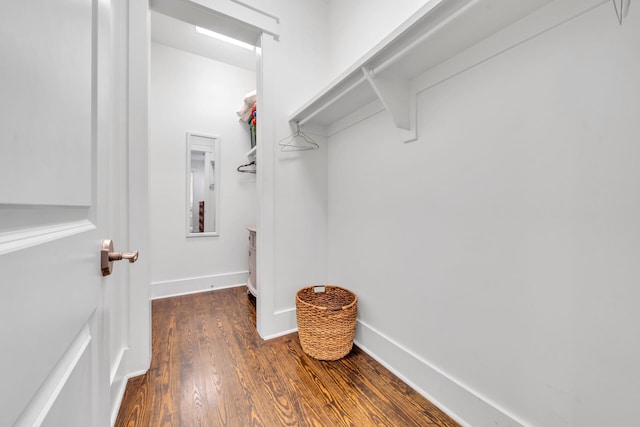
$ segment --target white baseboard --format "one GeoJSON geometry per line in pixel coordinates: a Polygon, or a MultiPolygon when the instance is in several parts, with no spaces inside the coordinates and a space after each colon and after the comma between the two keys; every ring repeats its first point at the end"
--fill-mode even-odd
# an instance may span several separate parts
{"type": "Polygon", "coordinates": [[[156,282],[152,282],[150,290],[150,296],[152,300],[182,295],[246,285],[249,275],[249,271],[242,271],[201,277],[187,278],[168,281],[156,282]]]}
{"type": "Polygon", "coordinates": [[[519,427],[525,425],[493,403],[411,351],[364,322],[358,320],[355,341],[356,345],[437,406],[455,420],[464,426],[519,427]]]}
{"type": "Polygon", "coordinates": [[[264,340],[268,340],[276,338],[287,335],[292,333],[297,332],[298,329],[296,328],[292,328],[294,329],[291,329],[280,332],[267,336],[263,337],[264,340]]]}
{"type": "Polygon", "coordinates": [[[267,340],[286,335],[297,331],[296,311],[294,306],[293,308],[275,311],[271,317],[270,322],[270,330],[276,331],[272,333],[268,333],[264,335],[260,335],[262,339],[267,340]]]}
{"type": "Polygon", "coordinates": [[[273,315],[274,323],[280,325],[280,329],[278,329],[278,332],[262,337],[263,339],[267,340],[283,336],[292,333],[297,332],[297,328],[296,311],[295,307],[289,309],[281,310],[274,312],[273,315]]]}

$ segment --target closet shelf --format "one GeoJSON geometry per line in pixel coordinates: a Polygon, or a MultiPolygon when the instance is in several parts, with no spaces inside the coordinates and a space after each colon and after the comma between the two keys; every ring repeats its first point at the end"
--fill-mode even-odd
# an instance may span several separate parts
{"type": "Polygon", "coordinates": [[[415,107],[416,89],[412,83],[425,72],[538,9],[553,0],[431,0],[326,88],[294,112],[289,118],[290,122],[297,122],[301,125],[309,124],[324,129],[327,134],[331,134],[330,127],[342,119],[372,103],[379,102],[390,115],[396,127],[407,131],[407,140],[415,139],[415,107]]]}

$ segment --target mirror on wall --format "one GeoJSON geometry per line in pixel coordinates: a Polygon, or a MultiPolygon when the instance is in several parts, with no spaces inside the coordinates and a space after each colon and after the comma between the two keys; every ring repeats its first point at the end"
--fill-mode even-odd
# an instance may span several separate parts
{"type": "Polygon", "coordinates": [[[220,139],[216,136],[206,135],[195,133],[187,133],[187,157],[186,174],[187,190],[186,213],[186,237],[219,236],[218,224],[219,212],[219,174],[220,166],[219,145],[220,139]]]}

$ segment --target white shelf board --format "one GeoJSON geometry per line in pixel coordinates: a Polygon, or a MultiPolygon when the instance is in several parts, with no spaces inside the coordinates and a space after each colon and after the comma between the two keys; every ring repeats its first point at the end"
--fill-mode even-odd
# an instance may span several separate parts
{"type": "Polygon", "coordinates": [[[319,108],[312,109],[310,114],[305,119],[301,121],[302,126],[306,122],[310,122],[322,126],[327,126],[339,119],[352,112],[360,106],[365,105],[377,99],[377,96],[366,79],[361,77],[346,90],[337,91],[334,93],[323,102],[319,104],[319,108]]]}
{"type": "MultiPolygon", "coordinates": [[[[415,102],[415,96],[397,95],[401,99],[387,98],[378,98],[385,92],[380,90],[391,82],[399,87],[408,86],[410,82],[428,70],[537,10],[553,0],[431,0],[326,88],[294,112],[288,119],[292,122],[307,123],[326,128],[340,119],[379,99],[394,118],[397,125],[409,122],[398,117],[416,107],[407,108],[403,103],[415,102]],[[400,105],[400,111],[395,110],[400,105]]],[[[386,91],[388,96],[394,93],[386,91]]]]}

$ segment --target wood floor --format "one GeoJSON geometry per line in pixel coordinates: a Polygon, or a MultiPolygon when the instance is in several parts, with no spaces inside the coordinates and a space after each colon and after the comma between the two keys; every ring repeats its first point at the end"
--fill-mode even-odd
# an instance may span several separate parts
{"type": "Polygon", "coordinates": [[[151,367],[147,374],[129,380],[115,426],[129,427],[166,426],[376,426],[459,426],[455,422],[357,347],[347,357],[335,362],[318,361],[303,354],[296,333],[267,341],[261,340],[255,329],[255,309],[248,299],[244,288],[240,287],[154,301],[152,306],[153,352],[151,367]]]}

